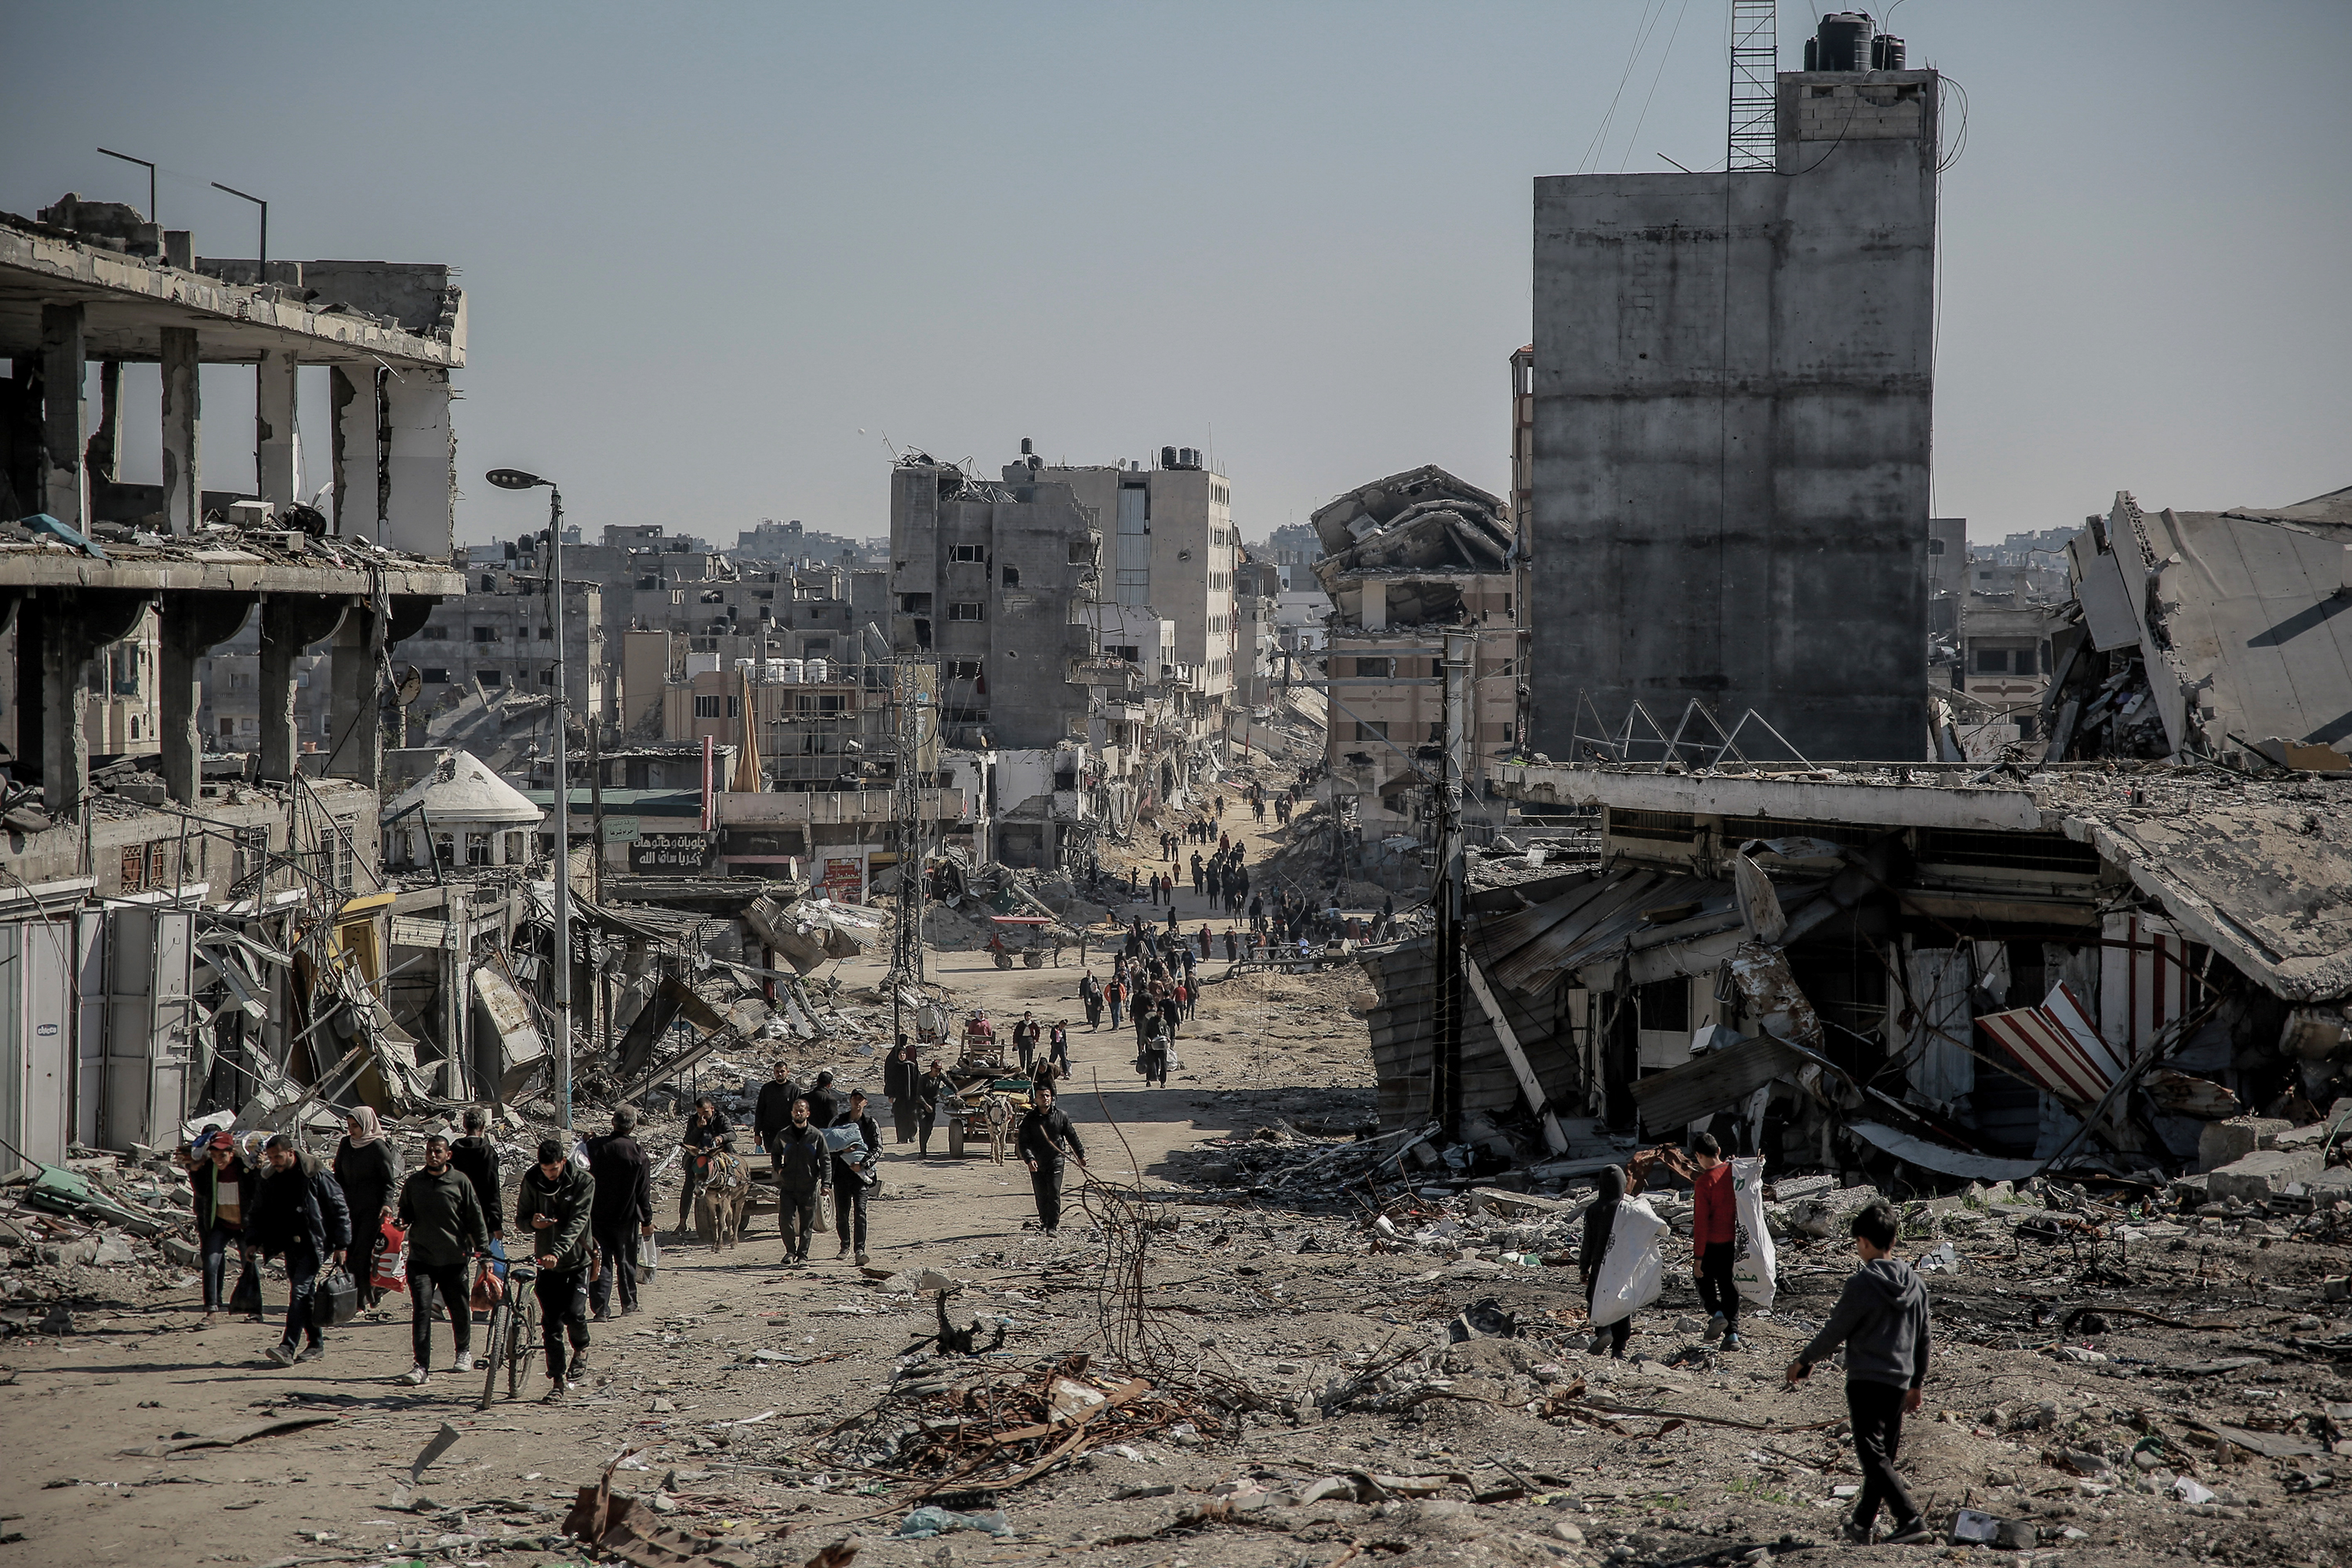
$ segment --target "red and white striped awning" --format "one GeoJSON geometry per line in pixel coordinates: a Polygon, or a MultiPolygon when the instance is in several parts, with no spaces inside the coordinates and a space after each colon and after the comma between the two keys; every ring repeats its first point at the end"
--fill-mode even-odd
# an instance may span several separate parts
{"type": "Polygon", "coordinates": [[[2052,989],[2043,1005],[1979,1016],[1976,1024],[2005,1048],[2032,1079],[2057,1097],[2078,1105],[2094,1105],[2105,1092],[2126,1063],[2117,1051],[2101,1037],[2079,999],[2063,982],[2052,989]]]}

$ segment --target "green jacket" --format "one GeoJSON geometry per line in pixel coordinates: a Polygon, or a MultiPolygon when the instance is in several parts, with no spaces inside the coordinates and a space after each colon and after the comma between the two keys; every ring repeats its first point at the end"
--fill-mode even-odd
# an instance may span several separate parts
{"type": "Polygon", "coordinates": [[[488,1223],[472,1181],[452,1166],[436,1174],[424,1168],[408,1177],[400,1191],[396,1216],[408,1232],[407,1247],[412,1261],[424,1268],[439,1268],[465,1263],[488,1246],[488,1223]]]}
{"type": "Polygon", "coordinates": [[[568,1160],[560,1176],[551,1184],[536,1163],[526,1168],[518,1185],[517,1226],[531,1256],[552,1256],[558,1270],[584,1267],[588,1260],[590,1219],[594,1190],[593,1176],[568,1160]],[[531,1222],[541,1214],[554,1221],[547,1229],[537,1229],[531,1222]]]}

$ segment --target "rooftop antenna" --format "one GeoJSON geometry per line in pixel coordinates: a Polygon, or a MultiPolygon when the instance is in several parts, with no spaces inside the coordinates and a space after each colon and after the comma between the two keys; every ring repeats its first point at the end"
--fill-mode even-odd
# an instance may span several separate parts
{"type": "Polygon", "coordinates": [[[1776,24],[1777,0],[1731,0],[1730,79],[1727,163],[1727,171],[1770,171],[1777,167],[1776,87],[1777,56],[1776,24]]]}

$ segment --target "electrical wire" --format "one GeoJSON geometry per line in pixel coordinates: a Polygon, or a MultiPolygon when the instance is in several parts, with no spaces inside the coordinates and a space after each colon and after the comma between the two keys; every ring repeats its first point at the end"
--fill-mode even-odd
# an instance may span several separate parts
{"type": "Polygon", "coordinates": [[[1626,145],[1625,153],[1619,162],[1621,173],[1625,170],[1660,81],[1687,11],[1689,0],[1684,0],[1661,56],[1649,89],[1626,145]]]}
{"type": "Polygon", "coordinates": [[[1643,12],[1636,28],[1633,42],[1610,104],[1579,165],[1579,174],[1591,172],[1595,154],[1601,151],[1627,83],[1657,16],[1662,16],[1664,0],[1645,0],[1643,12]],[[1656,16],[1653,16],[1651,6],[1654,2],[1657,7],[1656,16]]]}

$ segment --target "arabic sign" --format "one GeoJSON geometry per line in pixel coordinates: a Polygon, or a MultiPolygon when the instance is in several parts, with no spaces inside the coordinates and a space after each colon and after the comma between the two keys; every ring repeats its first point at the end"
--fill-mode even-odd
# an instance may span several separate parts
{"type": "Polygon", "coordinates": [[[628,862],[632,872],[660,874],[697,873],[709,868],[713,840],[708,834],[644,834],[628,842],[628,862]]]}
{"type": "Polygon", "coordinates": [[[826,897],[845,902],[861,902],[864,886],[864,868],[861,860],[854,858],[826,858],[824,862],[823,887],[826,897]]]}

